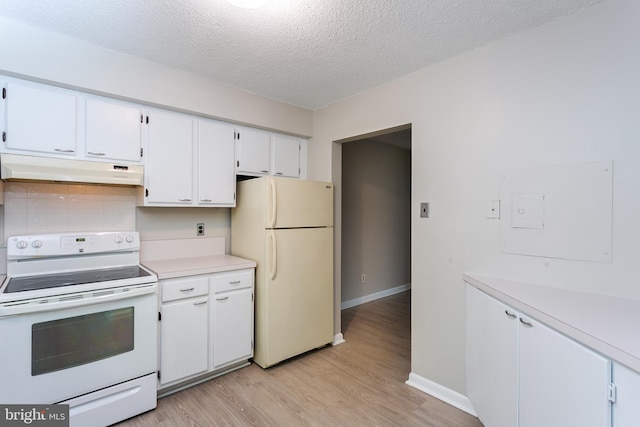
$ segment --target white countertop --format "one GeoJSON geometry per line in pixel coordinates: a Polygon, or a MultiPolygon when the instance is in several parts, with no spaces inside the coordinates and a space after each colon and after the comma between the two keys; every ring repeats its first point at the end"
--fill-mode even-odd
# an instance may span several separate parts
{"type": "Polygon", "coordinates": [[[141,263],[146,267],[156,273],[159,279],[164,279],[214,273],[219,272],[236,270],[256,267],[256,262],[230,255],[224,254],[214,255],[185,258],[147,260],[141,263]]]}
{"type": "Polygon", "coordinates": [[[549,287],[474,274],[465,274],[463,280],[484,292],[529,316],[587,346],[609,358],[640,373],[640,301],[599,295],[549,287]]]}

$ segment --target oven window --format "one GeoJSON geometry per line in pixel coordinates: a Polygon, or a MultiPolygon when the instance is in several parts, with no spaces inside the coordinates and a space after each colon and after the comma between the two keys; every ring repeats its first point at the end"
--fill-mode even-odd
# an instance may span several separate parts
{"type": "Polygon", "coordinates": [[[134,350],[134,306],[120,309],[113,310],[39,323],[32,325],[32,376],[43,374],[89,363],[134,350]]]}

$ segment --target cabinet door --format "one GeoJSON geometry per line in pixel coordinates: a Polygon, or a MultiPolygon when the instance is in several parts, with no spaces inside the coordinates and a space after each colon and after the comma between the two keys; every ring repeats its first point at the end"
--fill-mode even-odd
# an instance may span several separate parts
{"type": "Polygon", "coordinates": [[[235,181],[236,183],[234,164],[234,130],[233,126],[218,122],[207,120],[199,120],[198,154],[198,203],[231,206],[235,206],[235,181]]]}
{"type": "Polygon", "coordinates": [[[479,418],[484,425],[495,427],[513,427],[517,425],[517,413],[518,401],[517,397],[518,313],[472,286],[467,285],[467,394],[479,418]]]}
{"type": "Polygon", "coordinates": [[[124,104],[95,98],[86,98],[86,155],[90,157],[139,162],[141,158],[141,109],[124,104]]]}
{"type": "Polygon", "coordinates": [[[613,367],[613,379],[617,389],[616,396],[616,400],[613,406],[612,423],[614,427],[637,427],[640,421],[640,386],[640,373],[631,370],[622,365],[616,363],[613,367]]]}
{"type": "Polygon", "coordinates": [[[21,150],[75,156],[77,149],[77,97],[71,92],[34,84],[7,82],[6,113],[6,149],[21,150]]]}
{"type": "Polygon", "coordinates": [[[250,288],[241,290],[215,294],[215,298],[213,310],[214,314],[213,325],[213,368],[215,369],[230,363],[248,359],[252,357],[253,324],[253,290],[250,288]]]}
{"type": "Polygon", "coordinates": [[[519,427],[528,427],[553,426],[605,427],[610,425],[611,417],[610,403],[607,398],[607,392],[611,376],[610,362],[600,355],[543,325],[525,317],[521,317],[519,343],[519,427]]]}
{"type": "Polygon", "coordinates": [[[162,304],[162,319],[160,323],[160,384],[167,384],[206,371],[208,367],[208,300],[206,296],[199,298],[190,298],[162,304]]]}
{"type": "Polygon", "coordinates": [[[300,143],[298,139],[278,135],[273,137],[272,163],[272,174],[278,176],[299,177],[300,171],[300,143]]]}
{"type": "Polygon", "coordinates": [[[149,115],[148,139],[148,153],[145,172],[148,194],[145,198],[146,202],[152,203],[187,204],[192,204],[193,158],[193,120],[188,116],[167,112],[155,111],[149,115]]]}
{"type": "Polygon", "coordinates": [[[266,132],[242,128],[239,132],[239,137],[237,141],[236,154],[237,167],[236,171],[240,174],[244,173],[264,175],[269,173],[270,161],[270,134],[266,132]]]}

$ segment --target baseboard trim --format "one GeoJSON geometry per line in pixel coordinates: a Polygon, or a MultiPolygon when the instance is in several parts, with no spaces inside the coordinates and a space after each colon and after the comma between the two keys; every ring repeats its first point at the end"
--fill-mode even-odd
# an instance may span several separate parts
{"type": "Polygon", "coordinates": [[[411,288],[411,282],[403,285],[381,291],[368,295],[350,300],[342,302],[341,305],[341,310],[349,308],[369,302],[378,299],[393,295],[398,293],[403,292],[411,288]]]}
{"type": "Polygon", "coordinates": [[[441,385],[418,375],[414,373],[410,373],[409,378],[405,383],[432,396],[476,417],[478,417],[469,399],[465,396],[441,385]]]}
{"type": "Polygon", "coordinates": [[[333,340],[332,342],[332,346],[336,346],[345,342],[344,338],[342,333],[340,333],[335,335],[333,340]]]}

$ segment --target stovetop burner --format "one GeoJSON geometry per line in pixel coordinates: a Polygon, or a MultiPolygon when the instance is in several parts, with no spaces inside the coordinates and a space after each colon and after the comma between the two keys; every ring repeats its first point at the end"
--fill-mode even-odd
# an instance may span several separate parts
{"type": "Polygon", "coordinates": [[[133,278],[138,278],[150,276],[150,273],[137,266],[131,266],[102,269],[39,275],[35,276],[15,277],[11,278],[6,287],[3,293],[11,293],[44,289],[58,287],[110,281],[133,278]]]}

